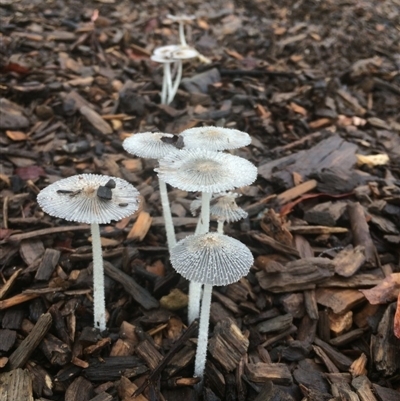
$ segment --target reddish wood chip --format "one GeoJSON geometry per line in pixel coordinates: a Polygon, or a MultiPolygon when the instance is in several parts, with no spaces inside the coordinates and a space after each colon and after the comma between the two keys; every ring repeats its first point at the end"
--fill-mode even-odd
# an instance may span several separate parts
{"type": "Polygon", "coordinates": [[[400,292],[399,294],[397,303],[397,307],[394,318],[394,333],[396,336],[396,337],[400,339],[400,292]]]}
{"type": "Polygon", "coordinates": [[[364,290],[360,290],[368,300],[372,304],[383,304],[391,302],[395,300],[399,296],[400,292],[400,273],[394,273],[383,279],[382,283],[370,289],[364,290]]]}

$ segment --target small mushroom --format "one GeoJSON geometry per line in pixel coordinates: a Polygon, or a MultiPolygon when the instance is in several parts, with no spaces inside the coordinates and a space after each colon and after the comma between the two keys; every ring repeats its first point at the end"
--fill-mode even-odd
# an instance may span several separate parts
{"type": "MultiPolygon", "coordinates": [[[[210,213],[212,218],[218,221],[218,227],[217,231],[222,234],[223,232],[223,226],[225,222],[235,222],[239,220],[247,217],[248,213],[246,212],[240,207],[236,204],[236,199],[239,195],[238,193],[230,192],[223,192],[225,193],[214,194],[211,200],[210,205],[210,213]]],[[[196,215],[198,210],[201,206],[201,200],[197,199],[191,203],[190,208],[193,215],[196,215]]]]}
{"type": "Polygon", "coordinates": [[[224,286],[236,282],[242,277],[247,275],[254,261],[252,254],[248,248],[242,243],[235,239],[225,235],[217,233],[207,233],[205,234],[189,236],[178,242],[176,246],[171,250],[171,263],[174,269],[185,278],[204,286],[201,308],[198,342],[195,363],[195,376],[203,378],[207,351],[209,322],[212,288],[214,286],[224,286]]]}
{"type": "Polygon", "coordinates": [[[168,104],[172,102],[179,87],[182,76],[182,60],[185,60],[198,57],[199,53],[195,49],[185,45],[170,45],[164,46],[155,49],[150,60],[163,64],[163,78],[161,96],[161,104],[168,104]],[[176,74],[172,72],[171,68],[172,64],[176,66],[175,70],[176,74]],[[174,83],[172,83],[173,79],[173,75],[175,74],[174,83]]]}
{"type": "Polygon", "coordinates": [[[177,66],[177,71],[173,85],[171,86],[169,96],[168,94],[167,104],[170,104],[173,100],[177,92],[182,78],[183,66],[183,60],[187,60],[198,57],[199,53],[193,48],[186,46],[181,46],[180,48],[175,50],[171,53],[171,57],[176,60],[177,66]]]}
{"type": "Polygon", "coordinates": [[[182,46],[187,46],[187,42],[186,41],[184,25],[185,23],[189,23],[196,18],[192,15],[183,15],[185,14],[175,16],[168,13],[167,18],[168,18],[173,21],[179,23],[179,35],[180,41],[182,46]]]}
{"type": "Polygon", "coordinates": [[[167,104],[169,95],[171,92],[173,86],[172,82],[171,69],[171,64],[177,62],[171,56],[173,51],[179,49],[179,45],[170,45],[168,46],[163,46],[155,49],[151,57],[150,56],[151,60],[159,63],[163,65],[163,76],[161,96],[161,104],[167,104]]]}
{"type": "Polygon", "coordinates": [[[45,188],[38,194],[37,200],[42,209],[51,216],[82,223],[87,223],[91,225],[93,263],[94,313],[94,326],[102,331],[106,329],[104,286],[104,276],[99,224],[107,224],[114,220],[119,220],[132,214],[138,209],[139,203],[138,197],[139,193],[134,187],[123,179],[100,175],[90,174],[81,174],[59,180],[45,188]]]}

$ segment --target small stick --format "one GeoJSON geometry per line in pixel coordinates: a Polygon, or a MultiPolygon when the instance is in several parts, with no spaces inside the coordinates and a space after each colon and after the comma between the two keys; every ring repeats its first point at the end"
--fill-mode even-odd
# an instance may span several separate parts
{"type": "Polygon", "coordinates": [[[198,327],[198,319],[195,319],[189,326],[184,334],[176,341],[174,345],[169,352],[161,361],[157,367],[152,372],[147,379],[135,392],[132,396],[135,397],[139,396],[151,383],[157,380],[162,371],[171,360],[179,349],[180,349],[197,329],[198,327]]]}
{"type": "Polygon", "coordinates": [[[35,238],[40,236],[59,233],[64,232],[73,231],[88,230],[88,225],[76,225],[74,226],[52,227],[28,232],[26,233],[15,234],[11,236],[4,240],[0,241],[0,245],[10,242],[17,242],[21,241],[25,239],[35,238]]]}
{"type": "Polygon", "coordinates": [[[30,356],[36,349],[46,335],[52,324],[52,318],[50,313],[46,313],[41,315],[38,320],[31,332],[28,335],[21,343],[17,349],[11,354],[8,364],[11,370],[23,367],[28,360],[30,356]]]}

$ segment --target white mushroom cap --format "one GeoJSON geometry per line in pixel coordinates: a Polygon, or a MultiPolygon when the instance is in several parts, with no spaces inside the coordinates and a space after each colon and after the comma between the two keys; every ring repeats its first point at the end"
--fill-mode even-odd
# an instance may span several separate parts
{"type": "Polygon", "coordinates": [[[138,197],[139,193],[134,186],[122,179],[105,175],[87,174],[81,174],[59,180],[45,188],[38,194],[37,199],[39,204],[45,212],[52,216],[72,221],[91,224],[95,223],[102,224],[106,224],[113,220],[119,220],[132,214],[138,209],[139,203],[138,197]],[[99,197],[98,191],[100,187],[107,188],[110,195],[109,199],[99,197]]]}
{"type": "Polygon", "coordinates": [[[154,49],[153,53],[150,58],[153,61],[160,63],[171,63],[175,61],[177,61],[172,58],[172,53],[178,50],[182,47],[179,45],[167,45],[169,46],[164,46],[154,49]]]}
{"type": "Polygon", "coordinates": [[[251,251],[241,242],[231,237],[217,233],[208,233],[200,235],[191,235],[180,241],[171,249],[171,262],[174,269],[185,278],[194,282],[216,286],[224,286],[236,282],[242,277],[247,275],[254,261],[251,251]]]}
{"type": "Polygon", "coordinates": [[[194,148],[201,148],[218,151],[219,150],[234,149],[249,145],[251,142],[251,137],[245,132],[234,129],[224,128],[212,126],[207,126],[205,127],[196,127],[185,130],[180,134],[184,141],[185,148],[191,149],[194,148]]]}
{"type": "Polygon", "coordinates": [[[154,49],[153,52],[154,55],[166,56],[168,57],[172,52],[180,49],[181,45],[165,45],[167,46],[162,46],[154,49]]]}
{"type": "MultiPolygon", "coordinates": [[[[220,221],[233,222],[243,219],[247,217],[248,213],[236,204],[236,199],[239,195],[239,194],[231,192],[224,193],[214,194],[211,201],[210,206],[210,212],[213,218],[220,221]]],[[[193,215],[197,215],[197,211],[201,206],[201,200],[195,200],[190,204],[190,209],[193,215]]]]}
{"type": "Polygon", "coordinates": [[[161,63],[171,63],[178,60],[182,60],[194,58],[199,56],[197,50],[189,46],[175,45],[167,45],[169,46],[164,46],[154,49],[151,59],[153,61],[161,63]]]}
{"type": "Polygon", "coordinates": [[[239,157],[224,153],[201,149],[184,149],[168,155],[159,161],[159,166],[156,170],[160,178],[169,184],[177,188],[187,191],[195,192],[199,191],[212,193],[225,191],[240,187],[249,185],[254,182],[257,176],[257,168],[251,163],[245,159],[239,157]]]}
{"type": "Polygon", "coordinates": [[[164,142],[161,138],[173,138],[174,134],[155,132],[146,132],[144,133],[140,133],[134,134],[127,138],[123,142],[123,147],[128,153],[144,158],[148,158],[159,159],[167,155],[178,151],[172,144],[164,142]]]}
{"type": "Polygon", "coordinates": [[[185,46],[180,46],[180,48],[176,50],[171,53],[171,58],[175,60],[184,60],[194,58],[199,56],[199,54],[197,50],[191,47],[185,46]]]}
{"type": "Polygon", "coordinates": [[[185,15],[187,14],[175,15],[169,14],[168,13],[167,18],[175,22],[189,22],[195,19],[195,16],[193,15],[185,15]]]}

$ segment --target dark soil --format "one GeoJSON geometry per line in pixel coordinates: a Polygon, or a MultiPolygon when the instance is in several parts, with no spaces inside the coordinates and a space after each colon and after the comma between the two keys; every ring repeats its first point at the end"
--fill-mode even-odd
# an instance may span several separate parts
{"type": "MultiPolygon", "coordinates": [[[[396,310],[400,282],[400,0],[364,1],[216,1],[212,2],[120,1],[6,0],[0,2],[0,194],[2,213],[0,236],[0,401],[45,400],[87,401],[176,400],[329,400],[400,401],[400,310],[396,310]],[[157,131],[179,134],[184,129],[204,125],[218,125],[247,131],[252,137],[252,145],[233,152],[259,166],[259,178],[252,186],[241,189],[240,205],[250,214],[246,220],[226,226],[226,233],[242,241],[252,250],[256,262],[248,276],[235,284],[213,290],[209,356],[202,395],[194,391],[193,366],[196,338],[196,326],[185,341],[188,283],[174,272],[169,262],[154,162],[130,157],[122,148],[122,141],[131,133],[157,131]],[[93,317],[90,228],[49,217],[37,206],[36,195],[43,188],[61,178],[81,173],[96,173],[124,178],[137,187],[143,198],[142,209],[132,217],[101,228],[106,272],[107,332],[98,333],[91,329],[93,317]],[[197,17],[188,28],[188,40],[210,63],[197,60],[184,63],[184,79],[171,105],[160,105],[161,67],[149,59],[155,46],[178,43],[178,26],[167,18],[167,14],[193,14],[197,17]],[[134,397],[133,392],[149,379],[142,395],[134,397]],[[378,161],[360,156],[382,155],[378,161]]],[[[190,202],[199,195],[169,188],[178,239],[192,233],[196,223],[189,210],[190,202]]]]}

